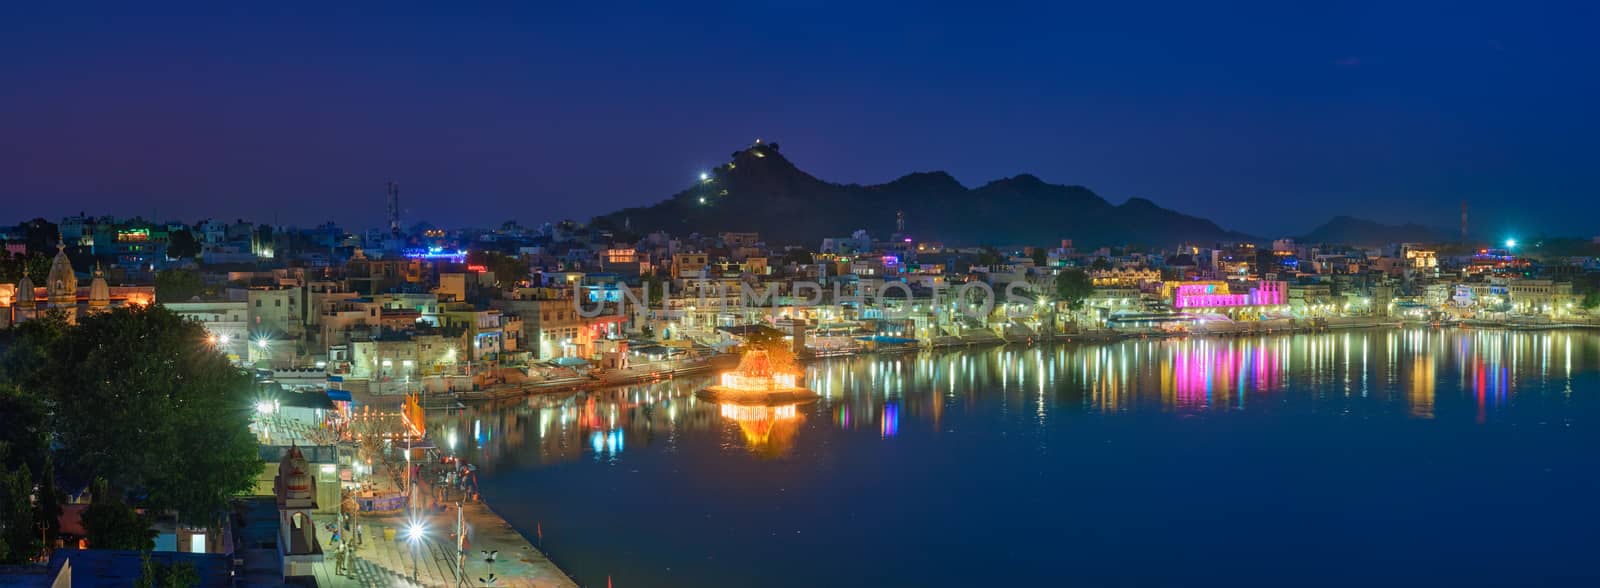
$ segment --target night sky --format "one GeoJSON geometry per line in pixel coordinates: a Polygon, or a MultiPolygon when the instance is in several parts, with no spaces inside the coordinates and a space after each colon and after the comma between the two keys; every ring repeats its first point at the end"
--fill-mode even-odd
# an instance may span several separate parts
{"type": "Polygon", "coordinates": [[[1336,214],[1455,227],[1463,198],[1482,231],[1600,235],[1597,99],[1600,95],[1600,2],[1303,3],[1279,1],[1248,4],[1194,2],[1015,4],[997,2],[873,5],[787,2],[709,5],[534,2],[483,8],[382,4],[360,7],[216,2],[175,9],[165,3],[4,3],[0,22],[0,223],[87,212],[188,220],[241,217],[306,226],[332,219],[356,228],[382,224],[384,181],[400,181],[407,220],[472,226],[578,218],[666,198],[755,138],[778,142],[795,164],[826,180],[878,184],[912,171],[947,170],[968,186],[1028,171],[1050,182],[1084,184],[1116,203],[1136,195],[1261,236],[1302,233],[1336,214]]]}

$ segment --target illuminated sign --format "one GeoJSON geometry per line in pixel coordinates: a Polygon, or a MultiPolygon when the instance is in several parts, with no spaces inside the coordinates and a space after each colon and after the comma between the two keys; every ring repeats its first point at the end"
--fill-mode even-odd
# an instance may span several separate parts
{"type": "Polygon", "coordinates": [[[117,241],[122,242],[142,242],[150,240],[150,230],[146,228],[119,230],[116,236],[117,241]]]}
{"type": "Polygon", "coordinates": [[[429,247],[425,249],[410,249],[405,252],[406,257],[414,259],[438,259],[452,261],[458,263],[465,262],[467,252],[463,250],[447,251],[440,247],[429,247]]]}

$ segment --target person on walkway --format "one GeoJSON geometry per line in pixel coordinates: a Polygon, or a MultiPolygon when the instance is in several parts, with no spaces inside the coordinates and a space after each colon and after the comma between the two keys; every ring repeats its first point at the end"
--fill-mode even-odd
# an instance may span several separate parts
{"type": "Polygon", "coordinates": [[[364,544],[364,532],[363,525],[358,522],[355,526],[355,542],[358,546],[364,544]]]}

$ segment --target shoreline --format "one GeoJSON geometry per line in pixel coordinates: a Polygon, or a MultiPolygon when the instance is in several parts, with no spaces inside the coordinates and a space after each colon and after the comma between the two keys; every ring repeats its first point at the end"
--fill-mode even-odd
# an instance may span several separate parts
{"type": "MultiPolygon", "coordinates": [[[[998,337],[980,342],[949,342],[937,345],[919,346],[909,349],[879,350],[812,358],[806,361],[822,360],[879,353],[895,353],[963,347],[979,347],[1000,346],[1018,343],[1107,343],[1136,338],[1177,338],[1194,337],[1219,338],[1264,335],[1280,335],[1363,329],[1401,329],[1409,327],[1490,329],[1511,331],[1534,330],[1551,330],[1569,328],[1589,329],[1600,328],[1600,325],[1572,324],[1540,325],[1534,328],[1512,324],[1468,324],[1456,323],[1445,325],[1421,324],[1407,324],[1401,321],[1365,321],[1361,322],[1316,326],[1298,326],[1260,330],[1255,329],[1221,332],[1158,334],[1121,332],[1080,334],[1039,339],[1031,342],[1011,340],[998,337]]],[[[528,551],[537,554],[563,575],[567,585],[577,586],[569,573],[564,570],[525,533],[496,512],[486,499],[480,499],[475,506],[483,511],[482,517],[515,534],[528,551]]],[[[538,394],[586,390],[602,390],[636,383],[640,381],[611,382],[593,380],[589,385],[554,388],[527,387],[475,400],[481,402],[538,394]]],[[[676,371],[662,379],[669,379],[678,374],[699,372],[711,367],[709,363],[697,369],[676,371]]]]}
{"type": "MultiPolygon", "coordinates": [[[[1069,343],[1111,343],[1129,339],[1218,338],[1310,333],[1359,329],[1419,327],[1525,331],[1572,329],[1600,329],[1600,323],[1531,323],[1500,321],[1462,321],[1450,323],[1409,323],[1396,319],[1346,320],[1318,325],[1275,325],[1263,327],[1253,323],[1230,323],[1245,327],[1177,332],[1154,332],[1105,330],[1037,337],[1019,336],[1001,336],[986,332],[977,337],[943,336],[924,344],[823,354],[800,358],[803,363],[849,357],[914,353],[923,351],[998,346],[1014,344],[1069,343]]],[[[493,386],[488,389],[453,393],[447,397],[459,403],[481,403],[546,394],[609,389],[613,387],[666,380],[728,366],[718,365],[729,362],[720,357],[701,364],[680,368],[647,371],[631,375],[609,374],[599,377],[574,378],[562,381],[531,384],[493,386]]],[[[458,407],[438,406],[427,410],[445,410],[458,407]]]]}

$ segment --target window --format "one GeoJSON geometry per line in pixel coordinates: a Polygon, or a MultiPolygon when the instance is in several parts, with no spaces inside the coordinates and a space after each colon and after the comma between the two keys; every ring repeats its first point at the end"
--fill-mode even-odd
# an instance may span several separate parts
{"type": "Polygon", "coordinates": [[[258,298],[255,302],[255,307],[259,308],[262,307],[262,301],[258,298]]]}
{"type": "Polygon", "coordinates": [[[275,307],[281,307],[282,305],[282,299],[276,299],[275,302],[275,307]]]}

